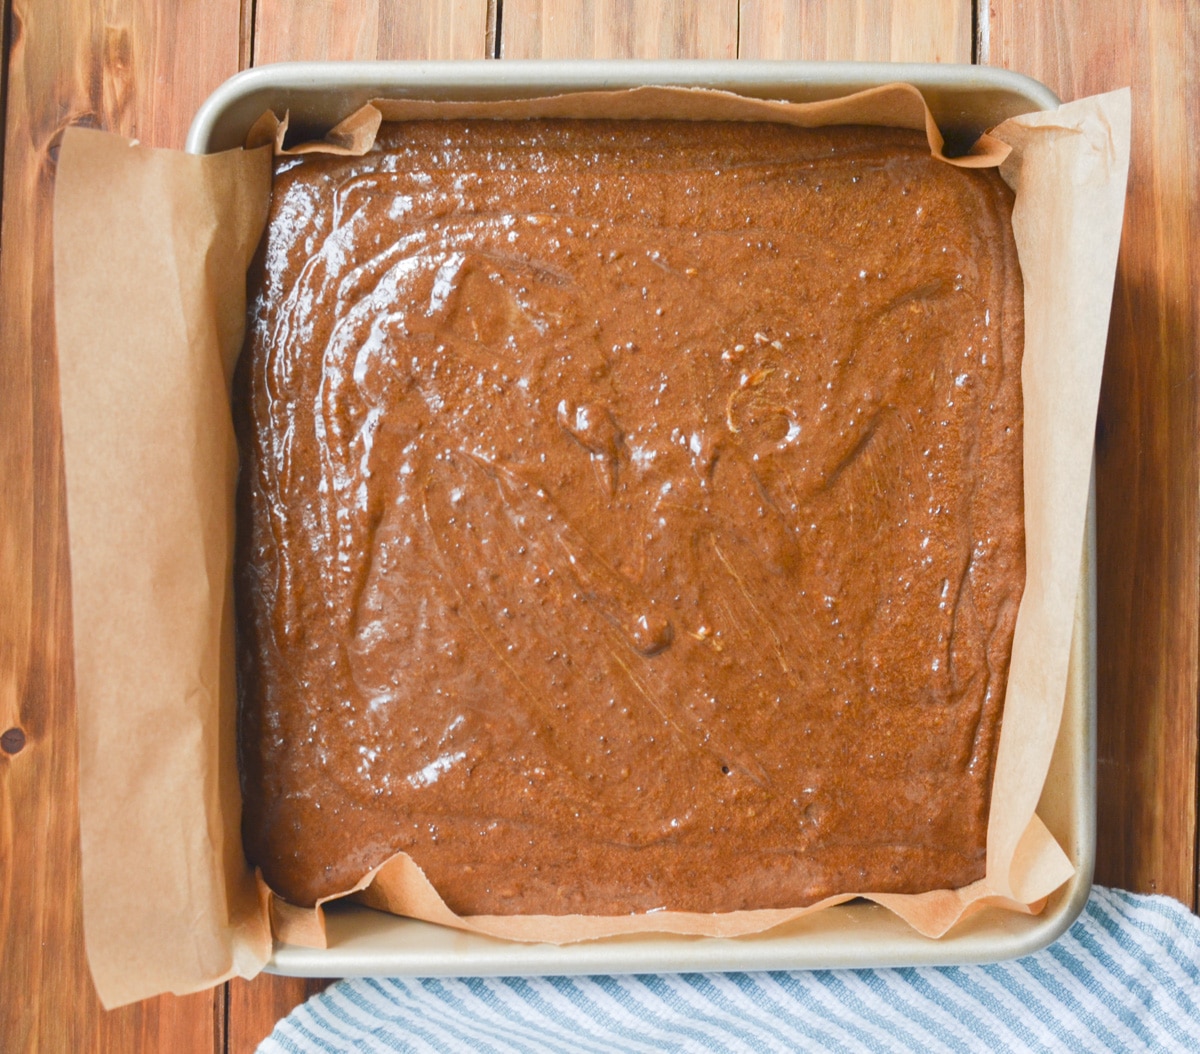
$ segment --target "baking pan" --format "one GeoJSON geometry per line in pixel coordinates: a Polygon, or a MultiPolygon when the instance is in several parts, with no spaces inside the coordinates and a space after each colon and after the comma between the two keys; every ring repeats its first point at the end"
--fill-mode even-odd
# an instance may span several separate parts
{"type": "MultiPolygon", "coordinates": [[[[827,909],[765,933],[730,939],[652,935],[627,936],[562,946],[508,942],[383,913],[348,902],[327,906],[328,948],[318,949],[276,943],[268,971],[316,977],[365,975],[464,976],[877,967],[979,963],[1030,954],[1055,940],[1079,916],[1090,890],[1095,848],[1095,498],[1089,497],[1088,524],[1062,724],[1038,812],[1076,867],[1075,876],[1052,896],[1037,917],[988,908],[961,922],[940,940],[927,939],[882,907],[861,900],[827,909]]],[[[202,106],[189,129],[187,151],[205,153],[240,146],[253,122],[267,109],[291,113],[291,126],[301,138],[319,134],[374,97],[481,100],[540,96],[580,90],[619,89],[649,84],[709,87],[751,96],[803,102],[829,98],[900,80],[920,88],[950,147],[968,145],[983,130],[1019,113],[1056,108],[1059,100],[1044,86],[1022,75],[988,67],[921,64],[668,61],[478,62],[291,63],[255,68],[226,81],[202,106]]]]}

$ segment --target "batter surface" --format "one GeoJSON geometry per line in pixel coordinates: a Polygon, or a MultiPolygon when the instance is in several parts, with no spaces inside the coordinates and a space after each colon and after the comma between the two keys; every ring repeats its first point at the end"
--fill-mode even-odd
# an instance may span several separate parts
{"type": "Polygon", "coordinates": [[[923,136],[904,131],[738,124],[474,121],[387,125],[367,157],[279,159],[268,233],[251,276],[251,324],[236,383],[235,413],[242,453],[237,568],[245,850],[275,890],[298,905],[347,888],[397,850],[408,851],[457,913],[621,913],[798,906],[838,891],[912,891],[965,885],[983,874],[990,785],[1015,616],[1024,582],[1020,366],[1023,294],[1010,227],[1011,195],[994,171],[970,172],[932,161],[923,136]]]}

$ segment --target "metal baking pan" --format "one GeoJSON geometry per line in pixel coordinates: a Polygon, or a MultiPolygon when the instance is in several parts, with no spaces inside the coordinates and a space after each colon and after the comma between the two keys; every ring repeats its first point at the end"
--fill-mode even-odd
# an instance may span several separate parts
{"type": "MultiPolygon", "coordinates": [[[[882,907],[861,900],[822,911],[763,934],[730,939],[652,935],[621,937],[562,946],[517,943],[465,933],[344,902],[327,908],[329,946],[323,950],[277,943],[267,969],[282,974],[319,977],[364,975],[465,976],[878,967],[980,963],[1026,955],[1047,945],[1064,932],[1080,913],[1091,888],[1095,843],[1095,502],[1089,497],[1088,527],[1062,724],[1038,813],[1077,867],[1074,877],[1052,896],[1037,917],[988,908],[961,922],[940,940],[924,938],[882,907]]],[[[186,148],[198,154],[240,146],[252,124],[265,110],[290,111],[292,127],[303,137],[322,133],[371,97],[487,100],[659,84],[718,88],[753,96],[800,101],[828,98],[899,80],[921,89],[949,144],[968,145],[978,133],[1015,114],[1055,108],[1059,101],[1044,85],[1010,71],[978,66],[903,64],[617,60],[576,62],[535,61],[294,63],[254,68],[227,81],[202,105],[190,128],[186,148]]]]}

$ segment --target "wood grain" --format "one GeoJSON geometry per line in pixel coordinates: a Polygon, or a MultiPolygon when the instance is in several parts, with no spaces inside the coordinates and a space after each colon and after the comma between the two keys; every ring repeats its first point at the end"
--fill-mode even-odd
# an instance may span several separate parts
{"type": "Polygon", "coordinates": [[[1131,84],[1133,92],[1133,146],[1129,191],[1097,431],[1098,582],[1099,838],[1096,881],[1140,891],[1164,893],[1196,907],[1198,673],[1200,609],[1200,376],[1198,369],[1200,255],[1200,156],[1194,129],[1200,117],[1200,5],[1168,1],[1056,0],[1033,6],[1012,0],[992,0],[986,35],[989,61],[1037,76],[1066,100],[1131,84]]]}
{"type": "Polygon", "coordinates": [[[738,11],[737,0],[504,0],[500,53],[502,58],[714,58],[737,58],[738,11]]]}
{"type": "Polygon", "coordinates": [[[52,304],[51,199],[59,135],[71,122],[107,128],[162,146],[181,146],[190,116],[207,92],[236,70],[238,1],[224,0],[183,8],[153,3],[13,0],[10,26],[0,265],[0,591],[5,609],[0,625],[0,731],[19,727],[26,737],[22,750],[0,754],[0,940],[5,984],[0,985],[0,1046],[6,1051],[120,1051],[156,1049],[213,1054],[221,1039],[220,993],[160,998],[109,1014],[100,1010],[84,959],[79,894],[76,795],[77,780],[68,565],[52,304]]]}
{"type": "Polygon", "coordinates": [[[281,61],[339,59],[388,59],[487,58],[488,0],[257,0],[254,65],[281,61]]]}
{"type": "Polygon", "coordinates": [[[821,3],[810,0],[740,0],[739,58],[765,59],[840,60],[971,63],[972,59],[972,0],[849,0],[821,3]]]}

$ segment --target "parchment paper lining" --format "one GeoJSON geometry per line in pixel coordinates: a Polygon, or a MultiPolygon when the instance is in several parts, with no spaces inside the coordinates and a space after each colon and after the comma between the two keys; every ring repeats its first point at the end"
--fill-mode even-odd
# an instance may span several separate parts
{"type": "MultiPolygon", "coordinates": [[[[763,101],[704,89],[648,88],[491,103],[378,100],[346,118],[320,142],[285,148],[287,122],[265,113],[242,150],[201,158],[131,146],[120,138],[71,128],[64,136],[55,206],[56,299],[70,526],[81,753],[80,785],[85,921],[90,965],[103,1002],[111,1006],[169,989],[181,993],[258,971],[269,954],[269,932],[294,943],[324,943],[323,912],[293,907],[273,896],[240,859],[240,803],[236,799],[230,562],[235,458],[228,400],[229,375],[241,341],[245,268],[264,223],[270,143],[278,153],[369,151],[381,121],[441,117],[582,117],[768,120],[807,126],[853,123],[924,129],[934,156],[943,157],[941,137],[916,88],[896,84],[813,105],[763,101]]],[[[1007,121],[952,165],[999,168],[1018,196],[1013,225],[1025,281],[1025,482],[1027,585],[1019,614],[993,790],[986,877],[968,888],[909,895],[850,892],[806,908],[707,915],[665,912],[647,916],[454,916],[407,855],[398,854],[349,890],[372,906],[466,930],[513,939],[561,943],[628,933],[664,932],[727,936],[759,932],[860,894],[889,907],[925,935],[940,936],[960,919],[990,904],[1032,913],[1074,870],[1035,812],[1061,718],[1082,547],[1094,422],[1122,214],[1129,142],[1129,96],[1126,90],[1007,121]]]]}

